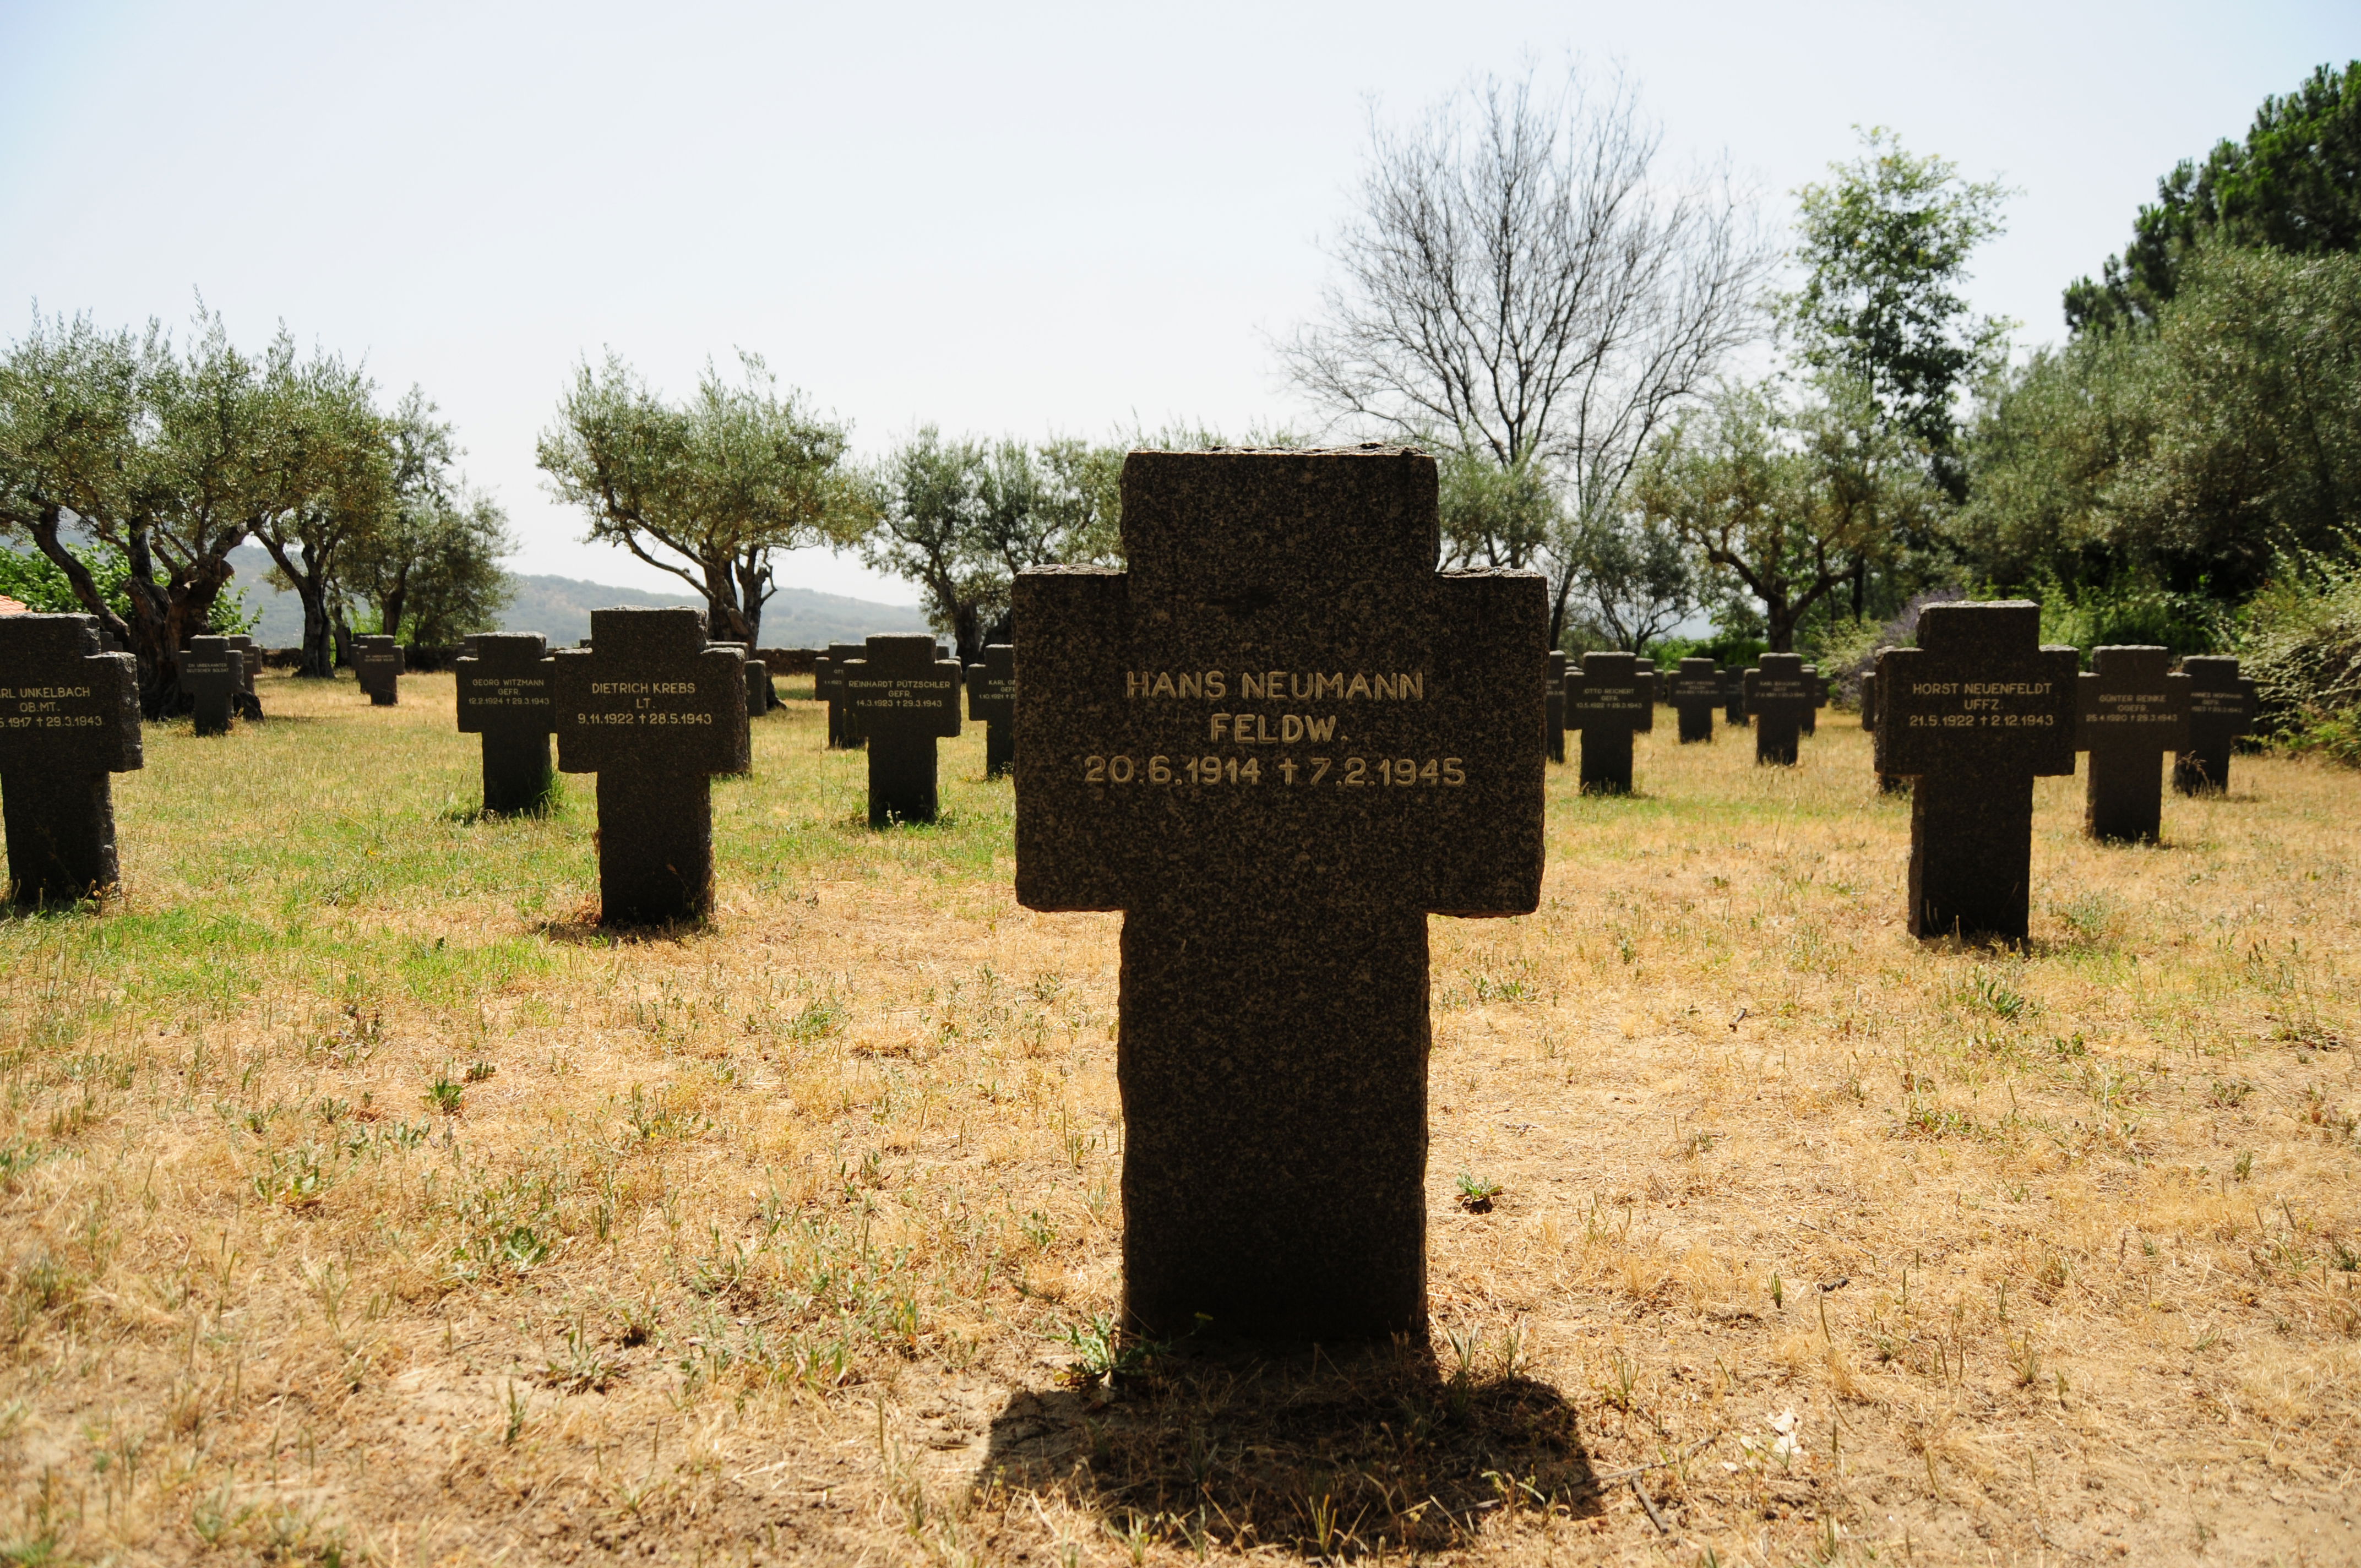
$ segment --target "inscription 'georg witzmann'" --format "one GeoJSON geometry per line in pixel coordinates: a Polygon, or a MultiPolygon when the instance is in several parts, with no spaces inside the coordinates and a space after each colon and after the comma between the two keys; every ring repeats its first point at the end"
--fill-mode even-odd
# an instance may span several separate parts
{"type": "Polygon", "coordinates": [[[2020,711],[2020,705],[2046,701],[2055,688],[2052,682],[1913,681],[1907,686],[1913,698],[1958,698],[1958,707],[1948,711],[1911,712],[1906,718],[1910,728],[1974,729],[1979,728],[2052,728],[2059,721],[2053,711],[2020,711]]]}
{"type": "MultiPolygon", "coordinates": [[[[1242,671],[1235,674],[1219,669],[1200,671],[1126,671],[1126,697],[1136,702],[1166,699],[1217,702],[1234,700],[1398,703],[1424,701],[1424,673],[1242,671]]],[[[1317,755],[1300,763],[1290,755],[1273,760],[1281,784],[1461,787],[1466,783],[1461,757],[1317,755]]],[[[1143,769],[1128,755],[1093,755],[1084,759],[1086,783],[1127,784],[1139,777],[1151,784],[1260,784],[1262,764],[1259,757],[1226,757],[1211,753],[1177,762],[1162,754],[1148,757],[1143,769]]],[[[1338,714],[1214,711],[1207,715],[1206,740],[1247,746],[1343,743],[1353,738],[1337,732],[1338,714]]]]}

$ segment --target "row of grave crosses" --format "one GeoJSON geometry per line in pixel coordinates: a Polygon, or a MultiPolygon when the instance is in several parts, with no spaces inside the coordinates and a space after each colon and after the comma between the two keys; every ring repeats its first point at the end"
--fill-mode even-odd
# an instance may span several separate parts
{"type": "MultiPolygon", "coordinates": [[[[1430,916],[1520,916],[1539,905],[1549,691],[1536,680],[1549,600],[1537,573],[1440,571],[1436,464],[1425,453],[1375,445],[1341,451],[1132,453],[1121,475],[1124,568],[1027,569],[1014,583],[1027,668],[983,700],[1008,705],[1023,785],[1016,796],[1016,894],[1032,910],[1121,912],[1117,1082],[1123,1098],[1125,1326],[1137,1332],[1332,1341],[1424,1334],[1430,916]],[[1324,711],[1238,711],[1282,694],[1324,711]]],[[[538,637],[484,637],[461,663],[461,725],[485,735],[488,794],[523,803],[547,788],[550,733],[560,770],[598,774],[601,885],[609,918],[652,921],[700,914],[712,896],[709,778],[747,766],[751,692],[742,646],[709,641],[695,610],[598,610],[588,647],[548,652],[538,637]]],[[[2070,771],[2085,712],[2096,752],[2116,734],[2170,737],[2140,695],[2160,673],[2103,656],[2087,709],[2072,649],[2039,647],[2037,606],[2006,602],[1928,607],[1915,648],[1884,652],[1873,690],[1876,766],[1915,783],[1909,879],[1913,931],[2024,933],[2033,776],[2070,771]]],[[[76,894],[114,879],[107,774],[140,762],[133,662],[102,652],[86,617],[21,617],[0,622],[0,763],[17,881],[76,894]]],[[[846,734],[867,741],[873,786],[902,790],[896,771],[958,729],[961,669],[921,636],[829,650],[829,676],[846,734]]],[[[1643,671],[1592,654],[1559,711],[1590,742],[1634,728],[1643,671]]],[[[1780,746],[1817,704],[1798,663],[1770,654],[1747,676],[1746,704],[1780,746]]],[[[1709,673],[1686,670],[1696,701],[1709,673]]]]}
{"type": "MultiPolygon", "coordinates": [[[[703,614],[689,609],[616,609],[592,611],[592,635],[578,648],[550,651],[540,634],[482,634],[457,661],[458,729],[482,737],[485,810],[532,812],[547,799],[556,772],[595,773],[602,906],[605,919],[631,925],[697,919],[709,911],[714,889],[709,780],[751,767],[750,718],[769,710],[774,696],[769,667],[737,642],[708,641],[703,614]]],[[[933,821],[937,814],[937,741],[959,734],[962,669],[925,635],[884,635],[859,645],[837,644],[814,667],[831,707],[831,738],[857,733],[867,743],[871,823],[933,821]]]]}

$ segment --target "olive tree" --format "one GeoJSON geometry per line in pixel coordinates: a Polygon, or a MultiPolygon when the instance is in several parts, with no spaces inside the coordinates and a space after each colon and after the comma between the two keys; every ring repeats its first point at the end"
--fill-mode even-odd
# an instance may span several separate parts
{"type": "Polygon", "coordinates": [[[706,599],[713,638],[756,644],[763,609],[774,589],[775,555],[784,551],[821,543],[848,544],[864,532],[871,515],[866,490],[846,458],[848,435],[844,425],[812,411],[792,388],[782,396],[760,356],[741,353],[742,378],[731,384],[708,363],[694,395],[683,404],[665,400],[613,354],[598,368],[583,364],[537,446],[538,461],[556,499],[580,508],[589,521],[588,541],[618,544],[646,564],[680,578],[706,599]]]}

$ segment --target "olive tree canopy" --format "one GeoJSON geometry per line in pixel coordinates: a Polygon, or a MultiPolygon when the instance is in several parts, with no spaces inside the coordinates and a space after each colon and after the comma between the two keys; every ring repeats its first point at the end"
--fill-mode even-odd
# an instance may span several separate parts
{"type": "Polygon", "coordinates": [[[660,397],[619,357],[610,354],[602,367],[582,366],[536,450],[553,495],[581,509],[589,520],[588,541],[618,544],[645,563],[681,578],[707,600],[712,637],[756,645],[763,608],[774,591],[774,557],[782,551],[816,544],[850,543],[865,532],[871,513],[866,489],[846,461],[847,430],[807,408],[792,388],[782,396],[760,356],[741,352],[742,380],[732,384],[708,364],[692,398],[677,405],[660,397]]]}

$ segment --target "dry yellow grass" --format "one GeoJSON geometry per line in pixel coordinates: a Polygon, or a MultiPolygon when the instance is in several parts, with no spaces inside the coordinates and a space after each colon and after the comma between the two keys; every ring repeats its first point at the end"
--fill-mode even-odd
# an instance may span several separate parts
{"type": "Polygon", "coordinates": [[[2021,956],[1916,945],[1899,925],[1907,803],[1878,800],[1852,720],[1831,715],[1797,771],[1756,770],[1743,734],[1701,748],[1642,738],[1637,799],[1586,800],[1554,769],[1544,908],[1521,921],[1435,922],[1431,1241],[1435,1343],[1306,1365],[1176,1347],[1112,1388],[1068,1376],[1115,1304],[1120,1132],[1113,1076],[1116,920],[1026,913],[1010,897],[1007,786],[982,782],[980,733],[945,746],[946,825],[875,836],[861,825],[862,760],[824,753],[810,704],[757,722],[757,773],[716,789],[722,906],[708,931],[620,944],[582,922],[597,885],[584,812],[531,824],[472,821],[473,740],[452,734],[448,678],[410,678],[401,709],[273,679],[270,724],[216,742],[151,729],[148,771],[117,782],[128,893],[111,912],[0,924],[5,1255],[0,1256],[0,1548],[8,1561],[1157,1563],[1245,1552],[1488,1562],[2333,1563],[2361,1557],[2354,1478],[2361,1328],[2354,774],[2243,757],[2227,800],[2168,802],[2163,848],[2100,848],[2079,839],[2079,779],[2040,785],[2034,944],[2021,956]],[[1457,1203],[1461,1173],[1502,1186],[1489,1213],[1457,1203]]]}

